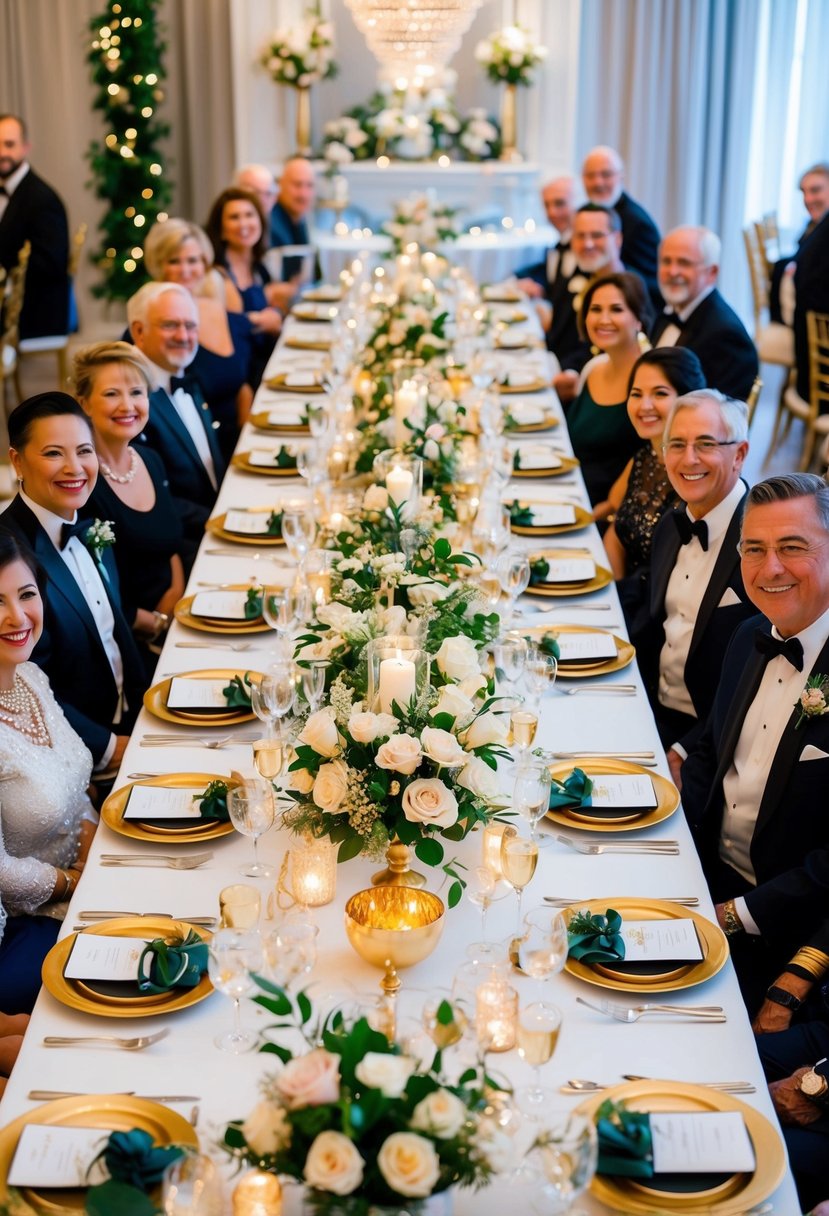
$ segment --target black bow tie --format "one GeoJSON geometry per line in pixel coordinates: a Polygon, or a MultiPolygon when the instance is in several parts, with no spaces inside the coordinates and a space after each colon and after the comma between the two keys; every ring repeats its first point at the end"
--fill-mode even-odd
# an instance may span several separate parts
{"type": "Polygon", "coordinates": [[[755,633],[755,647],[769,662],[773,657],[784,656],[797,670],[802,672],[804,663],[804,656],[802,644],[798,638],[779,639],[759,628],[755,633]]]}
{"type": "Polygon", "coordinates": [[[0,185],[0,197],[10,197],[7,189],[4,185],[0,185]]]}
{"type": "Polygon", "coordinates": [[[170,383],[170,395],[172,396],[178,388],[182,389],[192,397],[195,385],[195,378],[191,375],[184,375],[182,376],[171,376],[170,383]]]}
{"type": "Polygon", "coordinates": [[[63,523],[61,528],[60,543],[60,548],[62,551],[73,537],[82,538],[89,528],[90,525],[89,520],[85,520],[72,523],[63,523]]]}
{"type": "Polygon", "coordinates": [[[680,511],[673,516],[680,538],[680,543],[686,546],[696,535],[703,550],[707,552],[708,548],[708,530],[707,523],[703,520],[692,521],[684,511],[680,511]]]}
{"type": "Polygon", "coordinates": [[[680,316],[675,311],[666,311],[665,316],[666,325],[672,325],[682,330],[684,323],[680,316]]]}

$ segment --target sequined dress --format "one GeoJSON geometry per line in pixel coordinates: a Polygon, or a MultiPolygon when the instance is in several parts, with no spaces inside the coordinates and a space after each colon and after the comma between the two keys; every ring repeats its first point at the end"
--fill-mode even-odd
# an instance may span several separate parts
{"type": "MultiPolygon", "coordinates": [[[[9,916],[36,913],[51,895],[56,881],[55,867],[68,868],[77,858],[81,823],[86,820],[97,824],[97,816],[86,793],[92,767],[92,756],[67,721],[52,693],[46,675],[34,664],[28,661],[17,668],[18,673],[38,697],[53,746],[39,746],[0,717],[0,896],[9,916]]],[[[50,904],[41,914],[60,914],[59,906],[50,904]]]]}
{"type": "Polygon", "coordinates": [[[680,501],[669,481],[664,466],[649,443],[634,454],[626,493],[617,510],[615,522],[616,533],[627,554],[627,569],[629,573],[649,565],[654,530],[665,512],[677,505],[680,501]]]}

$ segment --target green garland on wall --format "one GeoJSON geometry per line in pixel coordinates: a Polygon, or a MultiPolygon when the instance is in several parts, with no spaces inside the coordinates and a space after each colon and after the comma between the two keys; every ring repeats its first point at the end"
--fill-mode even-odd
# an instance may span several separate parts
{"type": "Polygon", "coordinates": [[[146,279],[142,261],[142,245],[147,232],[155,220],[166,218],[165,209],[171,200],[171,185],[165,177],[165,162],[159,146],[170,128],[154,116],[164,96],[161,86],[165,78],[162,59],[166,44],[160,38],[157,16],[158,0],[110,0],[103,12],[88,23],[93,37],[87,57],[97,90],[93,106],[103,114],[108,133],[101,142],[92,141],[88,151],[96,196],[108,204],[99,226],[103,241],[91,257],[104,278],[92,289],[97,296],[112,300],[128,299],[146,279]]]}

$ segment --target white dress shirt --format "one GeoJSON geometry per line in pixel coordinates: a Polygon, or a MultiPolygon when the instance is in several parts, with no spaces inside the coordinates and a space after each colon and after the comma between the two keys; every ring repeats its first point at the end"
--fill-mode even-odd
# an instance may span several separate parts
{"type": "Polygon", "coordinates": [[[576,269],[575,255],[570,247],[572,236],[571,230],[560,234],[559,242],[547,251],[546,264],[546,275],[548,283],[552,284],[560,270],[562,277],[569,279],[576,269]],[[562,250],[562,244],[568,247],[562,250]]]}
{"type": "Polygon", "coordinates": [[[0,183],[5,189],[5,195],[0,194],[0,219],[2,219],[8,205],[9,199],[15,191],[30,170],[30,164],[24,160],[10,176],[0,183]]]}
{"type": "MultiPolygon", "coordinates": [[[[664,311],[676,315],[684,325],[695,310],[715,289],[715,284],[711,284],[705,289],[692,301],[681,310],[673,309],[669,304],[664,311]]],[[[669,323],[665,328],[655,346],[660,347],[675,346],[681,332],[680,327],[673,323],[669,323]]]]}
{"type": "Polygon", "coordinates": [[[724,500],[704,516],[708,529],[708,550],[704,551],[697,536],[693,536],[689,543],[680,546],[674,567],[668,582],[665,598],[665,639],[660,656],[658,695],[660,704],[693,717],[697,716],[683,676],[701,603],[707,589],[727,530],[745,492],[745,484],[739,479],[724,500]]]}
{"type": "MultiPolygon", "coordinates": [[[[205,428],[200,411],[191,395],[181,387],[177,387],[174,393],[170,393],[171,373],[153,364],[157,382],[169,396],[180,419],[192,439],[198,455],[215,490],[219,487],[214,462],[205,428]]],[[[181,375],[185,374],[187,369],[183,369],[181,375]]]]}

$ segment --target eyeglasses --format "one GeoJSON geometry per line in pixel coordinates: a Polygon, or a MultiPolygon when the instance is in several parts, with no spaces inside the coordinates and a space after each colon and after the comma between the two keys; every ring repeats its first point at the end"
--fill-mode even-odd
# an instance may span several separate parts
{"type": "Polygon", "coordinates": [[[193,321],[184,321],[169,320],[157,322],[156,325],[164,334],[172,334],[181,328],[184,328],[188,334],[197,332],[198,328],[198,323],[193,321]]]}
{"type": "Polygon", "coordinates": [[[762,563],[772,551],[781,562],[791,562],[808,558],[823,548],[824,544],[812,545],[794,541],[768,546],[754,542],[741,542],[736,546],[741,558],[746,564],[755,565],[762,563]]]}
{"type": "Polygon", "coordinates": [[[725,446],[735,446],[739,441],[735,440],[723,441],[706,438],[696,440],[671,439],[661,445],[664,453],[679,456],[683,455],[687,447],[691,448],[696,455],[713,455],[718,448],[725,446]]]}

